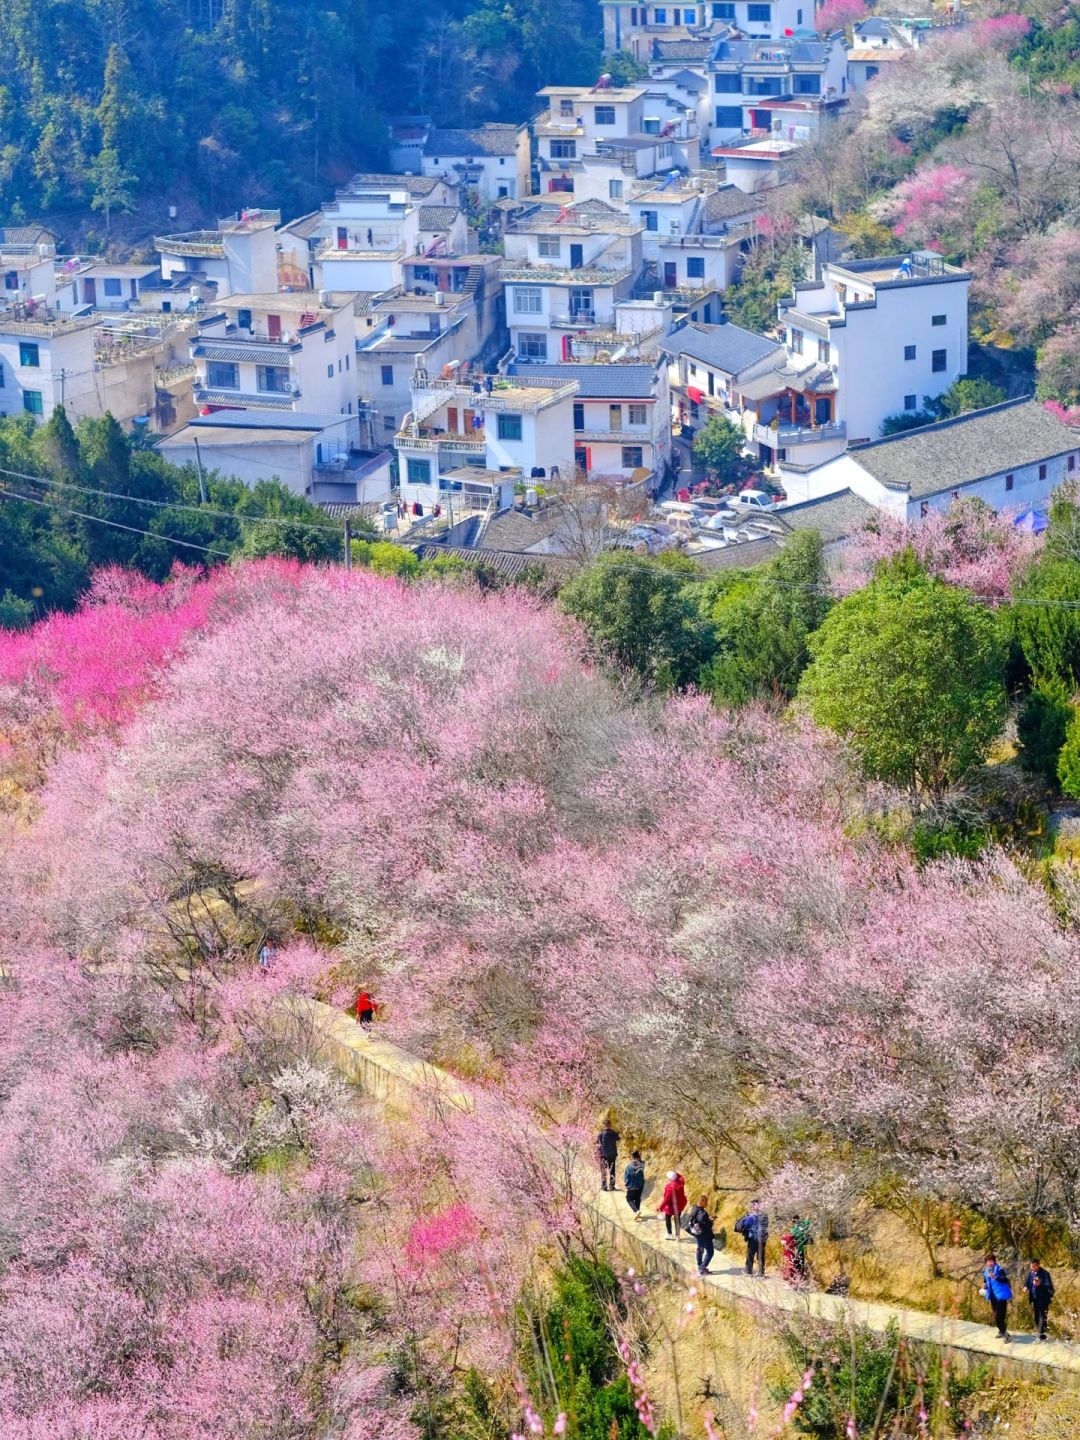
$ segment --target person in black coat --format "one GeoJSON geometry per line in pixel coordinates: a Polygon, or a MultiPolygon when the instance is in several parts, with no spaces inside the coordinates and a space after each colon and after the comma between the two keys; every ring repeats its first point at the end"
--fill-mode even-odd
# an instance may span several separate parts
{"type": "Polygon", "coordinates": [[[600,1166],[602,1191],[615,1190],[615,1168],[617,1159],[619,1134],[613,1129],[609,1121],[605,1121],[597,1137],[597,1152],[600,1166]]]}
{"type": "Polygon", "coordinates": [[[1046,1341],[1046,1327],[1048,1310],[1054,1295],[1054,1286],[1050,1273],[1042,1267],[1038,1258],[1029,1261],[1029,1269],[1024,1280],[1024,1287],[1032,1305],[1038,1341],[1042,1342],[1046,1341]]]}
{"type": "Polygon", "coordinates": [[[685,1226],[690,1234],[697,1241],[697,1271],[701,1276],[710,1273],[708,1268],[714,1253],[714,1234],[713,1221],[707,1210],[707,1196],[702,1195],[688,1213],[685,1226]]]}

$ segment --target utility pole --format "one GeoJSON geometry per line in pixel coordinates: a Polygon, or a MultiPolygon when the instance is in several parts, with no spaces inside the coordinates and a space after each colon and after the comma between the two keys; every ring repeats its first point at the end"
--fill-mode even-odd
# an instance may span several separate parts
{"type": "Polygon", "coordinates": [[[344,525],[344,562],[346,572],[351,571],[352,567],[351,542],[351,524],[350,520],[346,518],[344,525]]]}
{"type": "Polygon", "coordinates": [[[66,368],[62,367],[59,371],[54,372],[54,378],[59,379],[60,383],[60,403],[63,407],[65,403],[66,368]]]}
{"type": "Polygon", "coordinates": [[[200,498],[200,503],[206,504],[206,496],[204,476],[198,437],[193,435],[199,484],[200,498]]]}

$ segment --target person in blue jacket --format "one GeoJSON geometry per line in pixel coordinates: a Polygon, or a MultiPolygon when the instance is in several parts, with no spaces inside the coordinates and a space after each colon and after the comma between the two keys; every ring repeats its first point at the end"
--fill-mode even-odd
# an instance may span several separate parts
{"type": "Polygon", "coordinates": [[[1014,1296],[1006,1271],[997,1261],[996,1255],[990,1253],[985,1256],[985,1263],[983,1271],[984,1296],[990,1303],[1000,1338],[1008,1344],[1011,1339],[1007,1327],[1007,1306],[1014,1296]]]}

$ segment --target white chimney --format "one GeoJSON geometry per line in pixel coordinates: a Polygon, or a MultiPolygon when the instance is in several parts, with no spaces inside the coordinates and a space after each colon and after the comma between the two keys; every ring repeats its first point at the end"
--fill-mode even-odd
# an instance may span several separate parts
{"type": "Polygon", "coordinates": [[[331,292],[326,289],[319,289],[318,296],[320,305],[327,306],[331,304],[331,292]]]}

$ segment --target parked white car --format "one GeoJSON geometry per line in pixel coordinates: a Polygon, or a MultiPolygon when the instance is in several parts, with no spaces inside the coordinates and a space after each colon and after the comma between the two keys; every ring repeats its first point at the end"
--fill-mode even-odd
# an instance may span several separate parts
{"type": "Polygon", "coordinates": [[[768,511],[777,508],[779,502],[775,497],[764,491],[751,489],[746,489],[731,497],[731,505],[734,510],[761,511],[768,511]]]}

